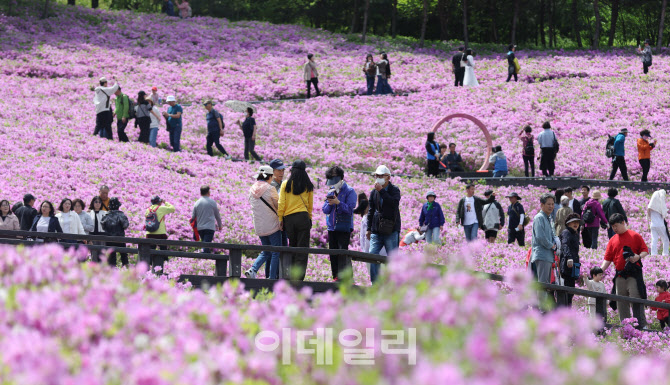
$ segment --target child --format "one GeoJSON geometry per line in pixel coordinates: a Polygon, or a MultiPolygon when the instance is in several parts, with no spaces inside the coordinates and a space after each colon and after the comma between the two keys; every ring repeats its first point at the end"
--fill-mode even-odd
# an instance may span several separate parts
{"type": "MultiPolygon", "coordinates": [[[[586,285],[589,290],[601,293],[607,293],[606,287],[602,281],[604,274],[603,270],[599,267],[593,267],[590,271],[590,275],[591,279],[585,279],[586,285]]],[[[596,299],[589,297],[588,300],[589,314],[594,318],[597,313],[596,308],[596,299]]],[[[604,321],[607,314],[599,314],[604,321]]]]}
{"type": "Polygon", "coordinates": [[[425,238],[426,234],[425,227],[417,227],[416,229],[412,229],[404,236],[399,245],[404,247],[412,244],[417,243],[425,238]]]}
{"type": "Polygon", "coordinates": [[[425,235],[427,243],[439,244],[441,243],[440,238],[440,233],[445,223],[444,215],[441,207],[439,203],[435,202],[436,197],[436,193],[432,191],[428,191],[426,195],[427,202],[422,207],[419,220],[419,226],[428,228],[425,231],[425,235]]]}
{"type": "MultiPolygon", "coordinates": [[[[656,301],[664,303],[670,303],[670,293],[667,292],[668,287],[668,283],[664,280],[660,280],[656,282],[655,287],[658,293],[659,293],[655,300],[656,301]]],[[[650,308],[657,311],[657,317],[660,322],[661,329],[663,329],[667,326],[669,326],[669,310],[655,307],[650,308]]]]}

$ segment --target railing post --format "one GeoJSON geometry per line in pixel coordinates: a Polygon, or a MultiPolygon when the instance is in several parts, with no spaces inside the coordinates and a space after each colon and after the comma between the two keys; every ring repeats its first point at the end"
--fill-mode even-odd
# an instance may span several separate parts
{"type": "Polygon", "coordinates": [[[242,250],[238,249],[233,249],[229,251],[230,271],[230,277],[237,277],[237,278],[241,277],[241,268],[242,250]]]}
{"type": "Polygon", "coordinates": [[[139,261],[145,261],[151,270],[151,264],[151,245],[144,243],[139,243],[138,246],[138,257],[139,261]]]}
{"type": "MultiPolygon", "coordinates": [[[[223,277],[227,276],[227,269],[228,261],[224,260],[215,260],[215,276],[218,276],[223,277]]],[[[231,250],[231,254],[232,256],[232,252],[231,250]]]]}
{"type": "Polygon", "coordinates": [[[558,290],[555,291],[556,295],[557,305],[560,306],[568,306],[568,303],[567,298],[568,294],[566,292],[558,290]]]}
{"type": "Polygon", "coordinates": [[[292,253],[284,252],[280,252],[280,260],[279,279],[290,280],[290,274],[292,258],[292,253]]]}
{"type": "Polygon", "coordinates": [[[596,313],[600,315],[603,319],[603,323],[607,325],[607,319],[606,300],[603,298],[596,298],[596,303],[595,307],[596,309],[596,313]]]}

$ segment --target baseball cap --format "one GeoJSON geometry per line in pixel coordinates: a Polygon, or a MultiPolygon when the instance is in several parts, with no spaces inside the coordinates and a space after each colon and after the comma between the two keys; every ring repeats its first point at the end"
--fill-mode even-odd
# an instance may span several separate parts
{"type": "Polygon", "coordinates": [[[105,78],[107,77],[101,77],[99,80],[100,83],[105,83],[109,81],[105,78]]]}
{"type": "Polygon", "coordinates": [[[283,162],[279,159],[273,159],[269,164],[269,166],[273,169],[278,170],[282,170],[286,168],[286,167],[283,162]]]}
{"type": "Polygon", "coordinates": [[[204,101],[203,104],[205,106],[209,104],[212,104],[212,100],[210,99],[208,99],[204,101]]]}
{"type": "Polygon", "coordinates": [[[157,91],[157,86],[156,88],[155,86],[150,89],[153,91],[157,91]]]}
{"type": "Polygon", "coordinates": [[[489,196],[492,194],[493,194],[493,190],[489,190],[491,189],[485,191],[484,196],[488,197],[489,196]]]}
{"type": "Polygon", "coordinates": [[[151,203],[154,205],[156,205],[162,202],[162,198],[161,200],[160,196],[156,195],[151,199],[151,203]]]}
{"type": "Polygon", "coordinates": [[[260,165],[258,172],[255,177],[256,178],[257,178],[262,175],[265,179],[266,178],[274,173],[272,167],[265,165],[261,166],[260,165]]]}

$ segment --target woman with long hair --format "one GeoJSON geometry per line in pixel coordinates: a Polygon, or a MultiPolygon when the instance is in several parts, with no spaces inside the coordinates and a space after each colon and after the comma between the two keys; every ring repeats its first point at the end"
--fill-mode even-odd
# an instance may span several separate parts
{"type": "MultiPolygon", "coordinates": [[[[60,225],[58,218],[55,217],[55,210],[53,205],[50,201],[45,201],[41,204],[39,214],[34,219],[30,231],[39,232],[64,233],[60,225]]],[[[54,242],[58,239],[52,238],[46,238],[44,242],[54,242]]]]}
{"type": "MultiPolygon", "coordinates": [[[[313,195],[314,186],[306,172],[306,164],[301,160],[296,160],[292,165],[290,178],[282,183],[280,190],[277,214],[280,222],[280,228],[286,232],[289,242],[289,247],[309,247],[310,239],[310,233],[312,225],[313,195]]],[[[303,281],[305,277],[308,261],[308,254],[294,254],[291,266],[292,274],[296,274],[291,279],[303,281]]]]}
{"type": "Polygon", "coordinates": [[[474,70],[475,65],[473,56],[475,52],[471,49],[466,49],[466,59],[464,60],[465,68],[465,72],[463,84],[466,86],[475,87],[479,85],[475,75],[474,70]]]}
{"type": "Polygon", "coordinates": [[[366,78],[367,88],[367,95],[372,95],[374,90],[375,82],[375,78],[377,70],[377,66],[376,65],[372,54],[367,54],[365,63],[363,69],[366,78]]]}
{"type": "Polygon", "coordinates": [[[136,122],[139,127],[140,131],[138,141],[142,143],[150,143],[151,121],[151,117],[152,113],[160,122],[160,117],[152,110],[153,106],[149,102],[146,97],[147,95],[144,91],[140,91],[138,94],[136,110],[136,122]]]}
{"type": "MultiPolygon", "coordinates": [[[[89,207],[89,214],[94,223],[93,231],[90,232],[90,235],[107,235],[103,229],[102,224],[102,220],[107,213],[103,208],[102,200],[99,196],[95,196],[91,201],[89,207]]],[[[100,250],[91,250],[91,254],[93,262],[100,262],[100,250]]],[[[92,244],[104,246],[106,242],[98,241],[93,241],[92,244]]]]}

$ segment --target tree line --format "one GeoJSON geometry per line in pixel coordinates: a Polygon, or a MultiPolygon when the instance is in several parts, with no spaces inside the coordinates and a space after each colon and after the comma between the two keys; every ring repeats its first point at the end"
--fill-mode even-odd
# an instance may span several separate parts
{"type": "MultiPolygon", "coordinates": [[[[190,0],[194,15],[221,17],[234,21],[243,20],[258,20],[281,24],[294,23],[357,36],[364,42],[368,34],[393,37],[404,36],[418,40],[419,46],[424,46],[427,40],[462,40],[466,46],[471,42],[497,44],[517,44],[530,47],[555,48],[597,48],[643,44],[648,38],[657,49],[668,45],[668,37],[663,34],[667,0],[290,0],[190,0]]],[[[149,12],[159,12],[163,0],[109,0],[110,9],[128,9],[149,12]]],[[[0,0],[9,6],[20,7],[21,0],[0,0]]],[[[84,0],[94,8],[99,7],[99,0],[84,0]]],[[[83,0],[66,0],[71,6],[83,0]]],[[[49,0],[45,0],[45,14],[48,9],[49,0]]]]}

